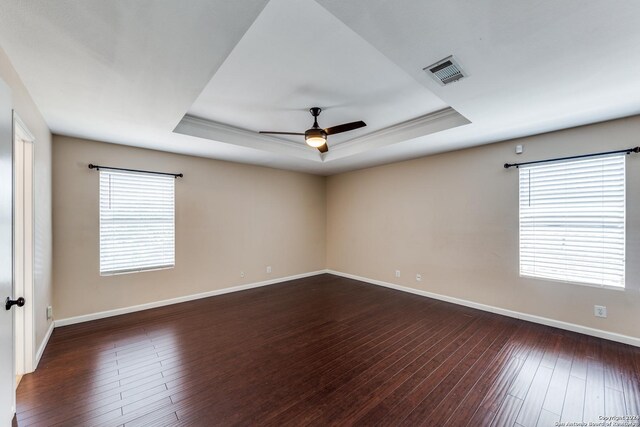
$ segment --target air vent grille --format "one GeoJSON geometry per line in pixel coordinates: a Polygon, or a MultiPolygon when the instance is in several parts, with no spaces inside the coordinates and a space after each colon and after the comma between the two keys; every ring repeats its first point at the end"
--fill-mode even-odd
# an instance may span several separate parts
{"type": "Polygon", "coordinates": [[[458,63],[454,60],[452,56],[450,56],[429,66],[424,68],[424,71],[428,72],[434,79],[443,86],[457,81],[465,77],[465,75],[458,63]]]}

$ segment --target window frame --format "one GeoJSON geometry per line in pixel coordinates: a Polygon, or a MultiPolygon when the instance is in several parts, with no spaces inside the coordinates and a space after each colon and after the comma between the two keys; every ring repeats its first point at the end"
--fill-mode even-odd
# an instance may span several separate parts
{"type": "MultiPolygon", "coordinates": [[[[584,282],[572,280],[566,280],[555,278],[543,277],[530,274],[522,273],[522,228],[521,223],[522,207],[520,201],[520,175],[521,171],[519,166],[518,185],[518,274],[521,279],[537,280],[572,285],[584,286],[593,288],[623,292],[628,290],[626,285],[627,275],[627,262],[626,264],[627,249],[626,245],[627,241],[627,170],[626,166],[628,153],[617,153],[613,154],[603,154],[602,157],[613,157],[619,154],[623,159],[623,217],[622,221],[623,227],[622,243],[623,251],[623,280],[621,286],[584,282]]],[[[555,164],[576,161],[576,159],[556,160],[548,162],[555,164]]]]}
{"type": "Polygon", "coordinates": [[[175,177],[172,177],[173,183],[173,204],[172,208],[173,212],[173,219],[172,223],[173,235],[173,243],[172,247],[173,255],[173,264],[161,264],[145,267],[140,267],[102,271],[102,251],[103,247],[102,240],[103,231],[102,204],[102,173],[117,175],[149,176],[150,175],[159,177],[162,175],[145,172],[104,169],[105,170],[98,170],[98,215],[99,219],[98,236],[98,265],[99,275],[102,277],[114,276],[127,274],[149,272],[154,271],[167,270],[175,268],[176,262],[176,208],[175,177]]]}

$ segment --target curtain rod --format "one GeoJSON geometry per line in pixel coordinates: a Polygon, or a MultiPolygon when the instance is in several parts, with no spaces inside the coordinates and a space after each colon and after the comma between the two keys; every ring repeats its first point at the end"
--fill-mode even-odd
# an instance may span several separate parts
{"type": "Polygon", "coordinates": [[[623,153],[627,154],[634,153],[640,153],[640,147],[634,147],[630,148],[621,150],[588,154],[557,158],[543,160],[533,161],[518,163],[505,163],[504,168],[516,167],[517,168],[524,165],[543,163],[564,160],[569,160],[574,159],[583,158],[613,154],[623,153]]]}
{"type": "Polygon", "coordinates": [[[93,169],[100,170],[100,169],[111,170],[131,172],[143,173],[160,175],[173,176],[174,178],[183,177],[183,173],[171,173],[152,171],[132,169],[112,167],[99,165],[89,164],[89,169],[93,169]]]}

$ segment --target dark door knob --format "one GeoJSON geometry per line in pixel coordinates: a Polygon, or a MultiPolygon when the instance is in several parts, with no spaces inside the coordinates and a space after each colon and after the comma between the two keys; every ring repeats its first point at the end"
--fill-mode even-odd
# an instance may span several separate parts
{"type": "Polygon", "coordinates": [[[7,311],[11,309],[13,305],[17,305],[19,307],[23,307],[25,303],[25,299],[23,297],[19,297],[19,298],[15,300],[11,300],[8,296],[6,299],[5,307],[7,311]]]}

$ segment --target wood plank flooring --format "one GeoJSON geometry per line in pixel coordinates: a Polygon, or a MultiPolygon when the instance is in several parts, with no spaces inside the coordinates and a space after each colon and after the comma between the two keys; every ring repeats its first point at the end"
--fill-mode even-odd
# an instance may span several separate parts
{"type": "Polygon", "coordinates": [[[555,426],[557,422],[599,422],[601,417],[640,416],[640,349],[608,341],[508,318],[330,275],[323,275],[299,280],[71,326],[56,328],[37,371],[24,377],[18,389],[16,426],[117,426],[306,425],[507,426],[555,426]]]}

